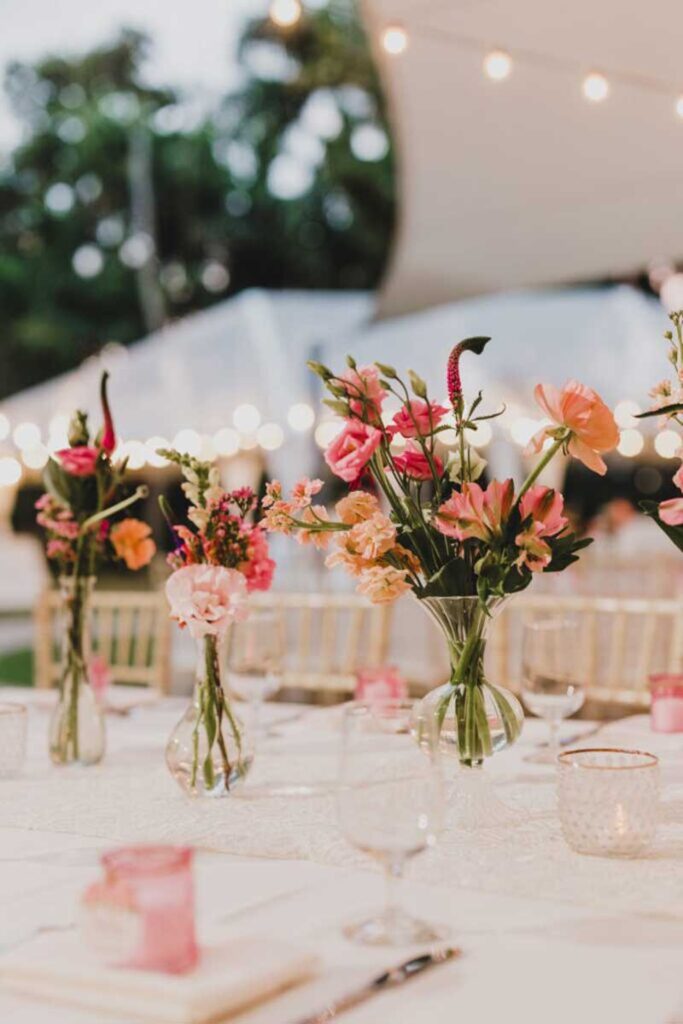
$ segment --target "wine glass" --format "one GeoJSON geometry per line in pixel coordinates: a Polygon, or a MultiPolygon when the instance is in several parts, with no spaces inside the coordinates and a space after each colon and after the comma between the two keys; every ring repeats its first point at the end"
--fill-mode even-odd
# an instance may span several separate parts
{"type": "Polygon", "coordinates": [[[342,832],[350,844],[379,861],[384,868],[386,879],[386,902],[383,910],[373,916],[347,926],[344,930],[346,936],[356,942],[374,945],[400,945],[431,942],[443,938],[443,933],[428,923],[413,918],[396,903],[396,888],[408,860],[433,845],[442,826],[443,792],[439,760],[438,730],[433,716],[421,717],[416,703],[404,700],[377,700],[350,703],[344,711],[337,804],[338,820],[342,832]]]}
{"type": "Polygon", "coordinates": [[[584,703],[584,693],[581,678],[581,638],[579,624],[575,619],[568,618],[546,617],[524,623],[522,647],[522,695],[525,705],[533,714],[546,720],[549,727],[548,746],[525,759],[535,763],[555,763],[559,750],[558,734],[560,722],[578,711],[584,703]]]}
{"type": "Polygon", "coordinates": [[[260,737],[261,713],[264,701],[273,696],[280,689],[283,670],[283,636],[278,617],[274,611],[267,609],[253,609],[246,621],[232,623],[227,637],[226,666],[230,690],[239,698],[249,702],[251,709],[252,725],[255,741],[260,737]]]}

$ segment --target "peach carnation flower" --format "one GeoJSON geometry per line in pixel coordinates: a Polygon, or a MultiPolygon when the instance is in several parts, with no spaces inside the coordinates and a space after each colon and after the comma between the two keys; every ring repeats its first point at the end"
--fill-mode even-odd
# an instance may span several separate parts
{"type": "Polygon", "coordinates": [[[363,558],[370,561],[378,559],[394,546],[396,538],[396,528],[386,515],[381,512],[377,512],[370,518],[354,525],[351,530],[349,540],[353,546],[363,558]]]}
{"type": "Polygon", "coordinates": [[[532,439],[526,449],[527,453],[540,452],[546,439],[555,437],[557,428],[564,428],[570,431],[568,446],[569,453],[595,472],[604,476],[607,467],[600,454],[612,450],[619,442],[619,431],[611,411],[595,391],[571,379],[561,390],[551,385],[537,385],[534,392],[538,404],[554,424],[539,431],[532,439]]]}
{"type": "Polygon", "coordinates": [[[351,492],[336,504],[335,509],[339,520],[346,525],[354,525],[370,517],[380,510],[379,503],[375,497],[367,491],[356,490],[351,492]]]}
{"type": "Polygon", "coordinates": [[[195,640],[208,635],[223,635],[232,621],[241,621],[247,617],[247,583],[242,573],[222,566],[195,564],[178,569],[167,580],[165,591],[171,610],[170,614],[182,627],[187,626],[195,640]]]}
{"type": "Polygon", "coordinates": [[[359,593],[369,598],[372,603],[379,604],[392,602],[411,589],[406,572],[390,566],[373,566],[361,572],[358,588],[359,593]]]}

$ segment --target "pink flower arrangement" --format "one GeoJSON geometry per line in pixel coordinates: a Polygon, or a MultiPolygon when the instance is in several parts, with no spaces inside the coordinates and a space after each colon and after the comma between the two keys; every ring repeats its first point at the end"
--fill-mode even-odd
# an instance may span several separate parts
{"type": "Polygon", "coordinates": [[[394,416],[388,431],[393,435],[399,434],[405,438],[426,437],[431,436],[448,412],[447,408],[436,403],[417,398],[407,401],[394,416]]]}
{"type": "Polygon", "coordinates": [[[171,616],[182,627],[187,627],[191,635],[197,639],[210,635],[220,637],[225,633],[231,622],[243,620],[247,614],[246,600],[247,588],[245,576],[237,570],[218,566],[193,564],[177,570],[167,579],[166,594],[171,610],[171,616]]]}

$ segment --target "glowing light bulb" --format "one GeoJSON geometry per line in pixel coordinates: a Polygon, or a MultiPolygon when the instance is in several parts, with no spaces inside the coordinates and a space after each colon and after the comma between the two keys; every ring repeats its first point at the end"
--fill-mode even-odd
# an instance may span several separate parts
{"type": "Polygon", "coordinates": [[[677,98],[675,105],[675,111],[678,117],[683,118],[683,94],[677,98]]]}
{"type": "Polygon", "coordinates": [[[500,50],[494,50],[487,54],[483,63],[483,69],[486,76],[495,81],[501,81],[509,77],[512,70],[512,60],[510,56],[507,52],[500,50]]]}
{"type": "Polygon", "coordinates": [[[282,446],[284,439],[284,434],[281,427],[275,423],[264,423],[258,430],[256,436],[258,444],[266,451],[274,451],[282,446]]]}
{"type": "Polygon", "coordinates": [[[622,431],[617,450],[623,456],[628,458],[637,456],[642,450],[644,446],[644,438],[641,432],[635,429],[627,429],[622,431]]]}
{"type": "Polygon", "coordinates": [[[309,430],[313,425],[315,418],[315,414],[313,409],[308,403],[295,403],[289,409],[287,415],[287,420],[290,427],[297,432],[303,432],[309,430]]]}
{"type": "Polygon", "coordinates": [[[261,420],[261,415],[257,408],[251,404],[241,404],[234,410],[233,417],[233,422],[236,429],[241,433],[250,434],[256,431],[260,424],[261,420]]]}
{"type": "Polygon", "coordinates": [[[163,456],[158,454],[158,449],[170,447],[169,443],[163,436],[152,436],[145,441],[146,462],[151,466],[158,468],[162,468],[168,465],[168,460],[163,456]]]}
{"type": "Polygon", "coordinates": [[[622,428],[634,428],[636,425],[634,417],[641,412],[640,406],[633,400],[627,399],[617,403],[614,409],[614,417],[618,426],[622,428]]]}
{"type": "Polygon", "coordinates": [[[681,439],[677,432],[670,429],[664,429],[655,436],[654,445],[657,454],[666,459],[671,459],[676,457],[681,447],[681,439]]]}
{"type": "Polygon", "coordinates": [[[17,459],[10,457],[2,457],[0,460],[0,486],[12,486],[19,482],[22,473],[21,466],[17,459]]]}
{"type": "Polygon", "coordinates": [[[43,469],[48,460],[49,453],[46,447],[42,443],[32,447],[28,447],[22,450],[21,457],[24,464],[27,468],[37,470],[43,469]]]}
{"type": "Polygon", "coordinates": [[[226,457],[235,454],[239,449],[239,435],[236,430],[226,427],[218,430],[213,437],[213,442],[216,453],[220,456],[226,457]]]}
{"type": "Polygon", "coordinates": [[[381,34],[380,39],[381,45],[385,52],[392,56],[398,56],[403,54],[406,50],[408,46],[408,36],[406,30],[400,24],[395,24],[386,27],[381,34]]]}
{"type": "Polygon", "coordinates": [[[13,432],[12,436],[15,443],[20,449],[32,448],[38,445],[41,439],[40,430],[36,424],[29,422],[24,422],[17,425],[13,432]]]}
{"type": "Polygon", "coordinates": [[[317,425],[314,436],[317,444],[320,448],[326,448],[336,436],[340,429],[341,425],[341,420],[324,420],[317,425]]]}
{"type": "Polygon", "coordinates": [[[191,429],[186,429],[179,430],[173,441],[173,448],[183,454],[187,454],[196,458],[199,454],[201,443],[201,439],[198,433],[191,429]]]}
{"type": "Polygon", "coordinates": [[[300,0],[272,0],[269,10],[269,17],[273,23],[282,28],[289,28],[295,25],[300,19],[302,12],[300,0]]]}
{"type": "Polygon", "coordinates": [[[609,94],[610,89],[608,81],[604,75],[598,72],[592,72],[584,78],[582,85],[582,89],[584,97],[591,102],[596,103],[604,101],[609,94]]]}

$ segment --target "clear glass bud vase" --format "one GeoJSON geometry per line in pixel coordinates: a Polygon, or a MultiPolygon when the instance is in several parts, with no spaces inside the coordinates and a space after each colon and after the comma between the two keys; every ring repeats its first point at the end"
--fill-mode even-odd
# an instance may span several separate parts
{"type": "Polygon", "coordinates": [[[172,733],[166,748],[166,762],[171,773],[183,790],[193,796],[217,797],[229,795],[245,781],[253,760],[253,744],[240,719],[234,714],[229,698],[222,685],[218,638],[209,634],[198,640],[196,677],[192,702],[172,733]]]}
{"type": "Polygon", "coordinates": [[[90,649],[90,600],[95,581],[93,576],[60,577],[60,590],[62,606],[62,650],[59,699],[51,718],[49,730],[50,757],[56,765],[74,764],[91,765],[101,762],[105,752],[105,729],[103,716],[89,681],[90,649]]]}
{"type": "Polygon", "coordinates": [[[430,692],[422,702],[423,714],[436,718],[442,753],[457,758],[462,769],[458,774],[454,794],[458,823],[463,828],[499,824],[509,816],[508,810],[495,796],[483,769],[486,759],[512,745],[521,733],[524,715],[520,702],[509,690],[492,683],[486,678],[484,661],[488,631],[494,615],[502,604],[502,600],[492,601],[485,609],[477,597],[436,597],[423,599],[419,602],[438,625],[447,643],[451,672],[449,681],[430,692]]]}

